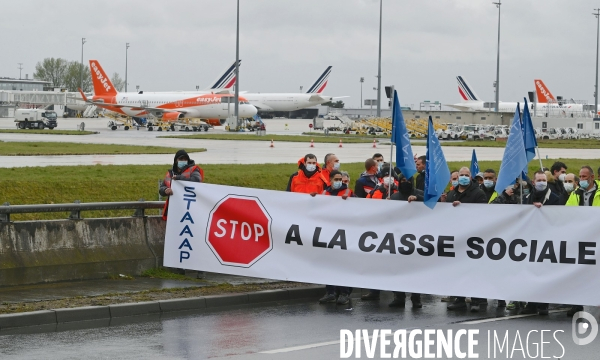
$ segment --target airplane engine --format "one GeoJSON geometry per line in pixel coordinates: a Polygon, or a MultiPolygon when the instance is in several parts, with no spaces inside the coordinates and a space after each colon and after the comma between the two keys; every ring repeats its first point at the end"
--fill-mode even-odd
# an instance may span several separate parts
{"type": "Polygon", "coordinates": [[[226,123],[226,119],[203,119],[206,123],[212,126],[221,126],[225,124],[226,123]]]}
{"type": "Polygon", "coordinates": [[[163,121],[170,122],[174,122],[185,117],[183,116],[186,114],[179,112],[170,112],[166,113],[163,113],[161,117],[162,122],[163,121]]]}

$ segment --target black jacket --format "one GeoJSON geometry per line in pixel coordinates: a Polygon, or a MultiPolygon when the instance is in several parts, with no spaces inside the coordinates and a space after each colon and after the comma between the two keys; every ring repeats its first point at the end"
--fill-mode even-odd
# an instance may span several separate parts
{"type": "Polygon", "coordinates": [[[447,194],[446,202],[451,203],[455,201],[459,201],[462,203],[487,203],[486,197],[485,193],[481,190],[476,182],[471,181],[471,183],[462,193],[458,191],[459,187],[452,190],[447,194]]]}
{"type": "Polygon", "coordinates": [[[524,203],[531,204],[535,202],[541,202],[544,206],[551,205],[565,205],[560,202],[561,200],[558,195],[551,191],[550,187],[547,187],[546,190],[539,192],[534,188],[530,194],[525,200],[524,203]]]}
{"type": "Polygon", "coordinates": [[[412,192],[408,194],[405,194],[399,191],[393,194],[390,199],[393,200],[407,201],[409,196],[416,196],[417,200],[415,201],[421,201],[421,203],[424,199],[424,195],[423,191],[416,189],[413,188],[412,192]]]}
{"type": "Polygon", "coordinates": [[[480,184],[482,185],[479,185],[480,189],[483,191],[486,196],[487,201],[489,202],[489,201],[495,192],[495,188],[493,187],[490,189],[488,189],[484,184],[480,184]]]}
{"type": "Polygon", "coordinates": [[[425,171],[421,171],[416,177],[415,184],[416,189],[423,191],[424,191],[425,185],[425,171]]]}
{"type": "Polygon", "coordinates": [[[548,187],[554,194],[558,196],[559,200],[559,205],[565,205],[569,197],[569,194],[564,187],[563,183],[559,180],[557,180],[552,177],[551,176],[548,180],[548,187]]]}

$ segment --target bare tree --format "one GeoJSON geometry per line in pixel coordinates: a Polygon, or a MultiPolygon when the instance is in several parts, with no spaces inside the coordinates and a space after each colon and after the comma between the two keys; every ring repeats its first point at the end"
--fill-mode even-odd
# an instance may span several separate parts
{"type": "Polygon", "coordinates": [[[41,62],[36,63],[36,69],[34,74],[34,78],[41,80],[47,81],[51,82],[54,87],[60,87],[64,86],[64,81],[68,66],[68,61],[64,59],[58,58],[46,58],[41,62]]]}
{"type": "Polygon", "coordinates": [[[92,89],[92,81],[90,75],[90,70],[88,65],[83,67],[83,77],[80,76],[80,72],[82,68],[80,63],[76,61],[71,61],[68,65],[65,77],[64,78],[64,86],[71,92],[76,92],[80,86],[80,78],[82,82],[81,86],[84,92],[90,92],[92,89]]]}
{"type": "Polygon", "coordinates": [[[124,89],[125,83],[125,82],[116,71],[112,76],[111,78],[111,82],[112,82],[115,89],[120,92],[121,91],[124,89]]]}

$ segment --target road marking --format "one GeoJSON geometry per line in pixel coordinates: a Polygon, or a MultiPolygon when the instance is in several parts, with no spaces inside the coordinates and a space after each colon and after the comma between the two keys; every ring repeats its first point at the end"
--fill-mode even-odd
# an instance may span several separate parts
{"type": "MultiPolygon", "coordinates": [[[[491,318],[479,320],[470,321],[462,322],[457,323],[457,324],[461,324],[472,325],[491,322],[508,320],[528,317],[537,316],[539,315],[537,314],[524,314],[522,315],[516,315],[503,317],[491,318]]],[[[553,311],[549,311],[549,314],[550,313],[564,312],[568,310],[551,310],[553,311]]]]}
{"type": "Polygon", "coordinates": [[[285,348],[273,350],[260,352],[260,353],[265,354],[272,354],[283,353],[302,350],[314,348],[339,344],[341,342],[338,340],[334,341],[333,341],[311,344],[305,345],[285,348]]]}
{"type": "MultiPolygon", "coordinates": [[[[315,348],[340,344],[340,340],[334,340],[336,341],[331,341],[304,345],[278,349],[266,351],[258,352],[264,354],[275,354],[291,352],[315,348]]],[[[472,325],[491,322],[508,320],[528,317],[537,316],[539,315],[535,314],[525,314],[523,315],[517,315],[502,317],[485,319],[454,323],[455,324],[459,324],[472,325]]],[[[564,312],[568,310],[553,310],[548,313],[553,313],[564,312]]],[[[410,331],[414,329],[412,329],[405,329],[410,331]]],[[[368,337],[372,339],[372,336],[368,337]]]]}

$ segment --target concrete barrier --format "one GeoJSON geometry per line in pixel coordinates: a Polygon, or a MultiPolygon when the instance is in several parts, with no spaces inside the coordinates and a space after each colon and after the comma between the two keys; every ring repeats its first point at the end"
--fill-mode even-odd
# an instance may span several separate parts
{"type": "Polygon", "coordinates": [[[147,217],[105,218],[74,220],[55,220],[0,223],[0,286],[7,286],[73,280],[97,279],[120,273],[138,275],[145,270],[162,265],[165,230],[166,223],[156,216],[147,217]]]}

